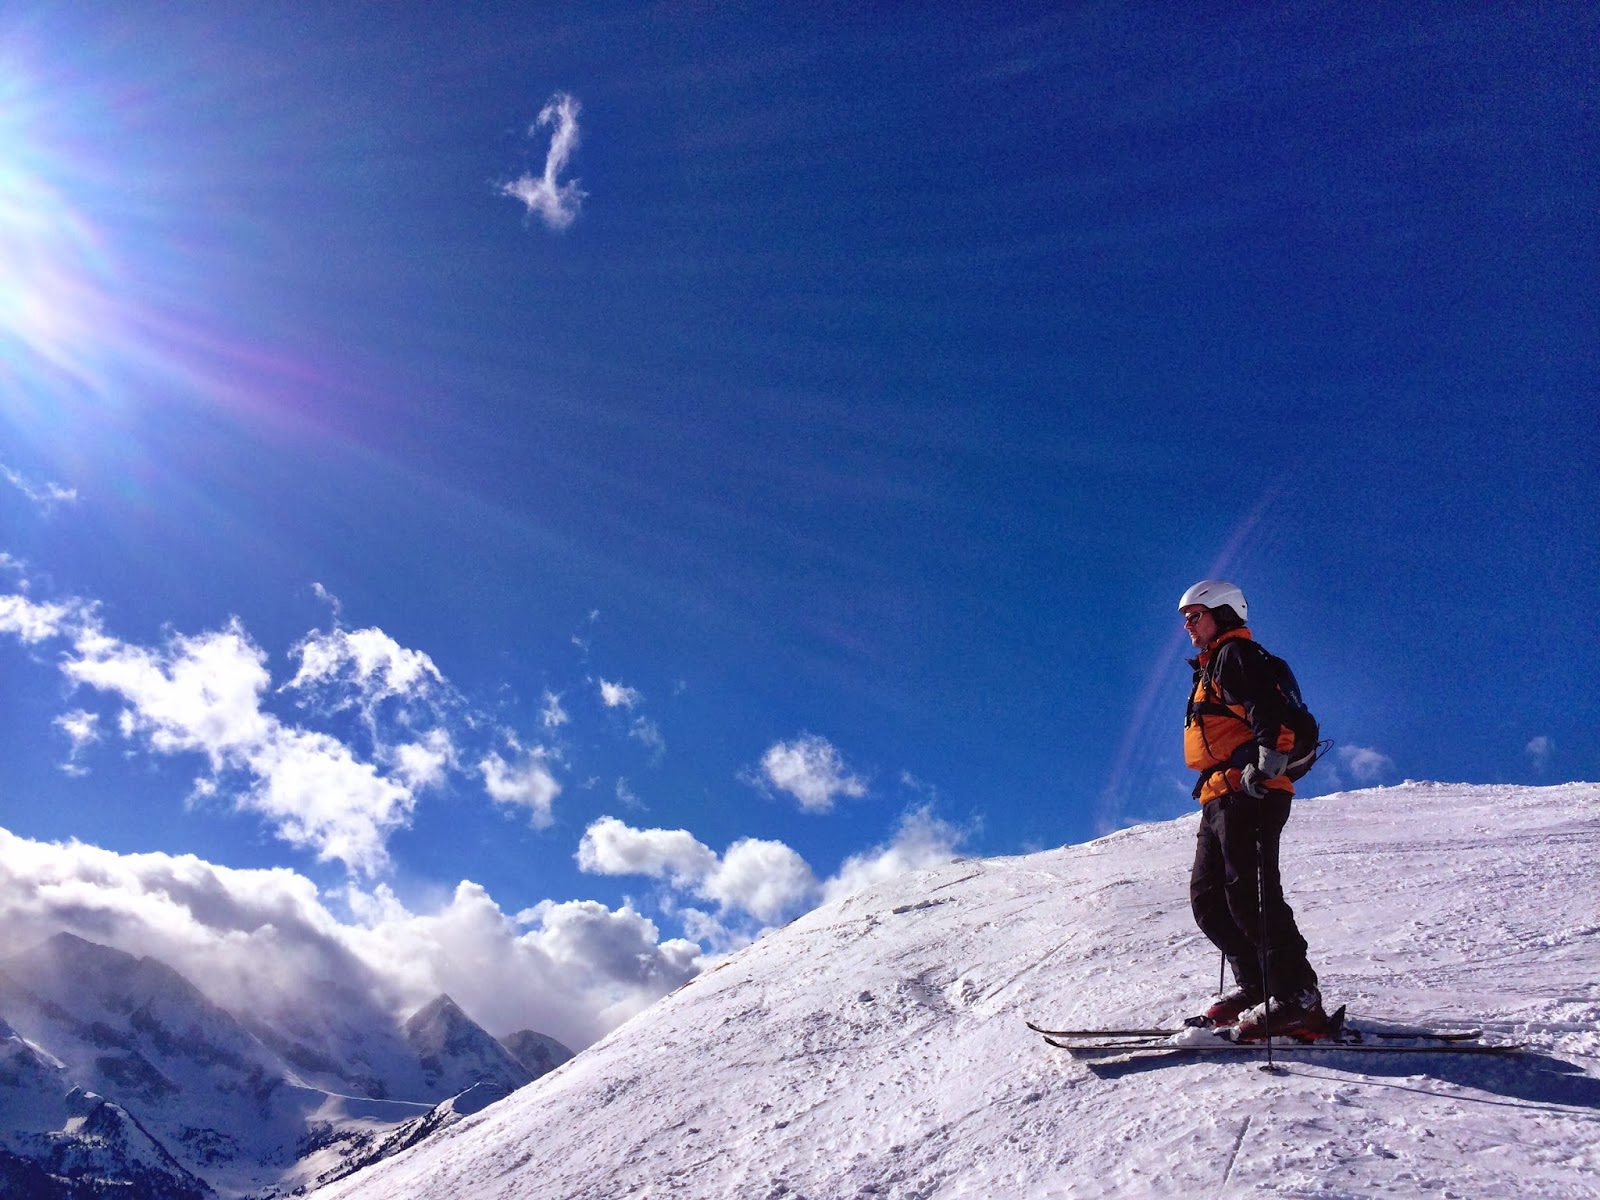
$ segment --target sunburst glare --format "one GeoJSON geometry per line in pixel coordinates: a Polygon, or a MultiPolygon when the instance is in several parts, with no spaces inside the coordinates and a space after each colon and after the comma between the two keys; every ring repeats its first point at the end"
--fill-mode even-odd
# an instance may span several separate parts
{"type": "Polygon", "coordinates": [[[79,207],[74,170],[67,159],[74,138],[61,110],[52,110],[44,92],[15,62],[0,62],[0,372],[5,384],[3,402],[11,421],[30,426],[48,418],[70,395],[109,395],[107,350],[120,337],[116,271],[105,240],[79,207]]]}

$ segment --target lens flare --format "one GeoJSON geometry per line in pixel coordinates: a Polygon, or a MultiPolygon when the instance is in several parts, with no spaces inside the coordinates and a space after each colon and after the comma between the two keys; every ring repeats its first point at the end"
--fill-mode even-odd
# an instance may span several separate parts
{"type": "Polygon", "coordinates": [[[119,318],[113,298],[118,294],[116,274],[106,241],[75,205],[70,171],[62,157],[62,147],[71,145],[29,81],[15,63],[0,63],[0,389],[11,422],[32,427],[50,419],[65,396],[110,392],[104,349],[115,339],[119,318]]]}
{"type": "Polygon", "coordinates": [[[221,99],[204,94],[163,60],[131,59],[112,37],[98,43],[39,26],[0,29],[0,464],[16,454],[18,465],[137,488],[137,480],[206,462],[221,419],[249,432],[327,442],[331,397],[345,398],[359,374],[328,350],[316,331],[284,318],[295,300],[260,284],[272,271],[261,230],[286,239],[295,234],[286,217],[239,203],[249,192],[230,187],[255,148],[221,99]]]}

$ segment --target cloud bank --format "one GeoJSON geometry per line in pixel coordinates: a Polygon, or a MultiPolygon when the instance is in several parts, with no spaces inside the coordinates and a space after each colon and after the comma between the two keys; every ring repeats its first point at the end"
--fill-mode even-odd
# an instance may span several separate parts
{"type": "Polygon", "coordinates": [[[235,870],[185,855],[115,853],[76,842],[61,844],[30,841],[0,829],[0,958],[64,930],[132,953],[157,957],[181,971],[220,1004],[270,1020],[283,1013],[326,1012],[359,1025],[364,1012],[406,1016],[444,991],[497,1036],[529,1027],[579,1049],[696,974],[702,949],[686,939],[663,940],[655,924],[628,905],[614,910],[594,901],[549,902],[510,916],[477,884],[464,880],[436,911],[410,912],[384,885],[368,892],[352,886],[342,897],[343,917],[326,904],[312,881],[289,869],[235,870]]]}

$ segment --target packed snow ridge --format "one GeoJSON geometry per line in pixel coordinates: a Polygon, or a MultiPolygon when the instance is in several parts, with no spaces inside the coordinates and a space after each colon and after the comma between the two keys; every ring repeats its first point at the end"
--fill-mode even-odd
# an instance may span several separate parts
{"type": "Polygon", "coordinates": [[[1218,958],[1191,924],[1186,891],[1195,817],[1127,829],[1089,844],[1014,858],[958,861],[885,882],[776,930],[659,1002],[556,1071],[316,1194],[318,1200],[567,1200],[684,1197],[737,1200],[1248,1196],[1597,1197],[1600,1187],[1600,784],[1531,787],[1409,784],[1297,802],[1284,842],[1285,882],[1331,1006],[1347,1005],[1353,1020],[1484,1029],[1486,1039],[1526,1044],[1517,1056],[1303,1054],[1265,1074],[1247,1058],[1154,1056],[1100,1070],[1043,1044],[1023,1020],[1075,1027],[1164,1025],[1194,1011],[1217,986],[1218,958]]]}

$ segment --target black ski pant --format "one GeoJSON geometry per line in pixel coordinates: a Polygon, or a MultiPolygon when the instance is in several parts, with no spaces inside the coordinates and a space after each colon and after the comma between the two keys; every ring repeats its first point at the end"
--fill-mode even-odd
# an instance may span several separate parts
{"type": "Polygon", "coordinates": [[[1234,792],[1203,804],[1190,886],[1192,912],[1199,928],[1224,954],[1238,985],[1250,995],[1285,1000],[1304,989],[1316,987],[1317,977],[1307,961],[1307,947],[1283,894],[1279,866],[1279,842],[1290,812],[1291,798],[1283,792],[1269,790],[1262,800],[1234,792]]]}

